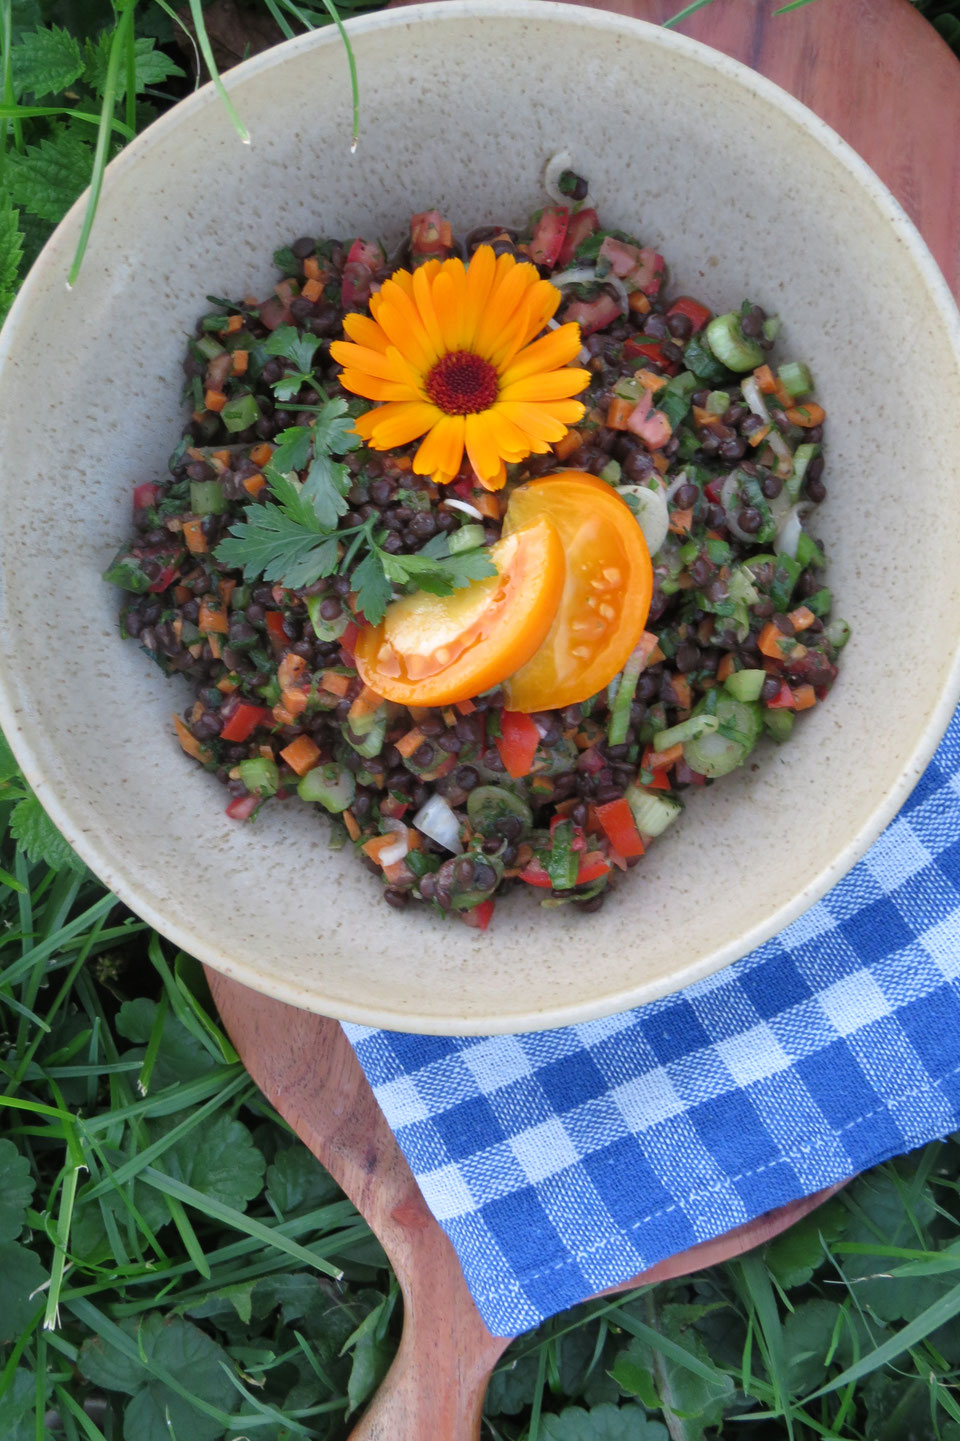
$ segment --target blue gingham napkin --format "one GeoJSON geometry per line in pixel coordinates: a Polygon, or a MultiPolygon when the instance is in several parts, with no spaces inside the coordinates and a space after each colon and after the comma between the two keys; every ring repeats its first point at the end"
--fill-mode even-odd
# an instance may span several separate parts
{"type": "Polygon", "coordinates": [[[926,772],[897,818],[843,881],[788,929],[728,969],[673,996],[606,1019],[549,1032],[482,1038],[421,1037],[346,1025],[345,1030],[431,1209],[456,1248],[469,1289],[491,1333],[511,1336],[683,1249],[960,1126],[960,711],[926,772]]]}

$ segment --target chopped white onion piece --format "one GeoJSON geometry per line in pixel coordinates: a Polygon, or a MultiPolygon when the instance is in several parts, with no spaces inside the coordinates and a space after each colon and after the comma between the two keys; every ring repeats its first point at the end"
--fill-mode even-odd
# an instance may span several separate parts
{"type": "Polygon", "coordinates": [[[761,416],[765,423],[771,423],[771,417],[760,390],[756,377],[752,375],[742,380],[741,387],[743,396],[753,413],[761,416]]]}
{"type": "Polygon", "coordinates": [[[561,150],[548,159],[544,168],[543,181],[543,188],[547,195],[555,202],[562,205],[569,205],[569,197],[564,195],[559,186],[559,180],[564,171],[572,169],[572,158],[569,150],[561,150]]]}
{"type": "Polygon", "coordinates": [[[621,492],[626,492],[637,498],[638,506],[637,519],[644,536],[650,556],[654,557],[660,549],[667,537],[669,530],[669,516],[665,494],[660,488],[655,490],[639,485],[620,486],[621,492]]]}
{"type": "Polygon", "coordinates": [[[409,847],[409,833],[408,828],[399,818],[391,817],[383,820],[385,831],[396,834],[396,840],[392,845],[381,850],[378,858],[381,865],[385,867],[404,859],[408,853],[409,847]]]}
{"type": "Polygon", "coordinates": [[[670,483],[666,491],[666,497],[667,502],[672,500],[677,490],[683,485],[687,483],[687,478],[685,470],[681,470],[670,483]]]}
{"type": "Polygon", "coordinates": [[[803,529],[803,518],[812,508],[809,502],[800,502],[790,509],[779,528],[774,548],[777,554],[785,554],[795,560],[799,538],[803,529]]]}
{"type": "Polygon", "coordinates": [[[786,479],[793,473],[794,465],[794,455],[786,441],[774,427],[767,438],[767,442],[777,457],[778,461],[775,474],[782,479],[786,479]]]}
{"type": "Polygon", "coordinates": [[[444,797],[434,793],[413,818],[414,827],[446,849],[454,853],[460,853],[463,849],[460,837],[460,827],[454,812],[444,797]]]}
{"type": "Polygon", "coordinates": [[[469,503],[456,498],[444,497],[443,503],[448,507],[460,510],[482,522],[484,518],[482,514],[476,507],[469,503]]]}
{"type": "Polygon", "coordinates": [[[560,288],[571,285],[592,284],[608,286],[615,290],[624,316],[629,314],[629,294],[623,281],[612,272],[602,277],[597,276],[594,267],[584,266],[567,270],[551,277],[550,283],[560,288]]]}
{"type": "Polygon", "coordinates": [[[755,536],[743,530],[737,522],[738,507],[735,497],[738,484],[738,477],[739,473],[735,468],[724,482],[721,493],[721,503],[727,517],[727,528],[738,539],[745,543],[755,543],[755,536]]]}

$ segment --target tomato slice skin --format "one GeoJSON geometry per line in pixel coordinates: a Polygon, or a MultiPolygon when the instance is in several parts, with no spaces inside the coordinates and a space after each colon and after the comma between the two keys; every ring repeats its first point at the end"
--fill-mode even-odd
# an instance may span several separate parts
{"type": "Polygon", "coordinates": [[[553,622],[564,588],[567,564],[558,531],[548,516],[535,516],[530,524],[516,527],[488,552],[499,573],[441,598],[421,592],[392,603],[378,627],[362,627],[355,642],[355,664],[364,683],[386,699],[417,706],[445,705],[467,700],[498,684],[526,664],[545,638],[553,622]]]}
{"type": "Polygon", "coordinates": [[[561,708],[595,695],[619,672],[640,638],[649,610],[653,584],[652,566],[642,531],[629,508],[606,483],[584,472],[565,471],[528,483],[513,492],[504,521],[505,534],[546,514],[559,532],[567,560],[563,594],[550,631],[531,659],[505,682],[507,705],[511,711],[529,712],[561,708]]]}

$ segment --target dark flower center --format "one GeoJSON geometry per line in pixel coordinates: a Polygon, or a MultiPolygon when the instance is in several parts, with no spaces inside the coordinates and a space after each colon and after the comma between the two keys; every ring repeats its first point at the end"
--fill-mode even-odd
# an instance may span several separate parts
{"type": "Polygon", "coordinates": [[[431,370],[426,379],[425,388],[428,399],[447,414],[465,415],[487,410],[498,396],[498,376],[494,366],[476,354],[465,351],[456,351],[444,355],[431,370]]]}

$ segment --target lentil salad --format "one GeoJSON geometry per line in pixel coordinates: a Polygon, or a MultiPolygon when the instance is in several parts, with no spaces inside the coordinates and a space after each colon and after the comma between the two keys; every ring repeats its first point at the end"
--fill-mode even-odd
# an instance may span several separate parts
{"type": "MultiPolygon", "coordinates": [[[[184,362],[185,394],[193,410],[164,480],[135,487],[133,534],[105,574],[125,591],[121,627],[169,674],[184,675],[195,697],[175,723],[182,748],[228,788],[231,820],[253,819],[264,804],[298,798],[332,816],[334,845],[352,844],[398,910],[417,901],[485,930],[497,897],[518,886],[530,888],[545,905],[597,911],[615,882],[680,815],[685,796],[744,765],[763,735],[787,742],[798,714],[826,699],[849,628],[831,617],[824,552],[803,524],[824,495],[823,416],[805,364],[772,360],[780,323],[751,302],[720,316],[690,296],[669,296],[665,259],[631,235],[603,227],[580,177],[565,169],[550,204],[523,230],[491,223],[459,239],[438,212],[413,216],[409,238],[393,258],[369,241],[303,237],[274,255],[283,276],[266,300],[218,301],[198,322],[184,362]],[[358,650],[374,616],[360,580],[364,543],[385,576],[398,564],[398,593],[429,583],[428,552],[458,587],[483,584],[469,560],[504,543],[510,509],[549,477],[607,490],[634,513],[653,566],[644,633],[608,685],[571,704],[511,710],[502,683],[449,704],[409,705],[382,698],[358,672],[358,650]],[[330,345],[392,276],[453,254],[469,259],[483,247],[532,263],[564,296],[558,319],[580,325],[584,417],[547,451],[508,466],[504,491],[486,489],[467,456],[447,485],[414,472],[415,442],[377,452],[346,432],[371,407],[344,388],[330,345]],[[304,584],[283,584],[230,562],[230,540],[279,490],[274,460],[294,431],[339,431],[345,489],[334,570],[304,584]]],[[[289,474],[309,478],[301,453],[289,474]]]]}

